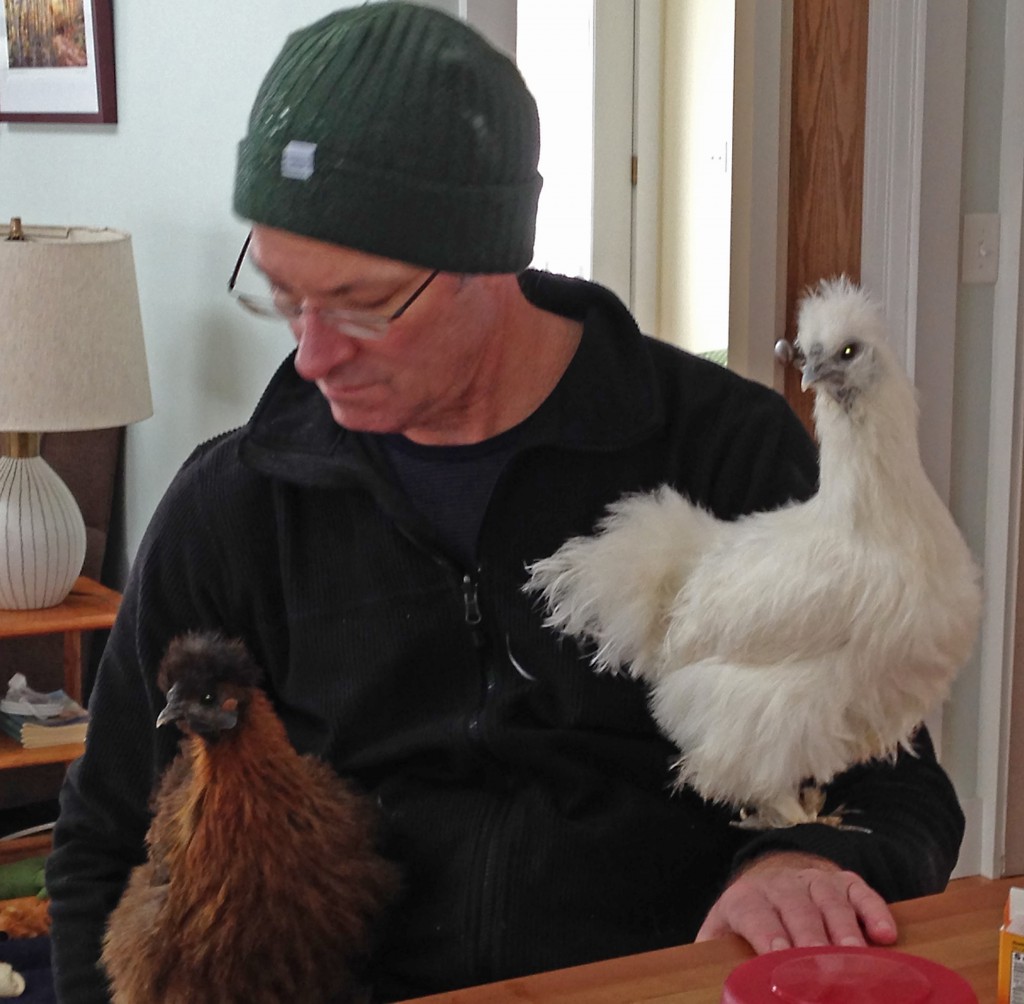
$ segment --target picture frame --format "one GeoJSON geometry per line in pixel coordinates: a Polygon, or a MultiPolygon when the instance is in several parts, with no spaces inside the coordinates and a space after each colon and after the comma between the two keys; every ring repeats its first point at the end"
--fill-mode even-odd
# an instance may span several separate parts
{"type": "Polygon", "coordinates": [[[113,34],[113,0],[0,0],[0,122],[117,123],[117,113],[113,34]]]}

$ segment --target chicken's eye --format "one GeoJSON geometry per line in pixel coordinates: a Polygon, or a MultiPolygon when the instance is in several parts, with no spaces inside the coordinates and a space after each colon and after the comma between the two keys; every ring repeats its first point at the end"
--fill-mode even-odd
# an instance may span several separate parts
{"type": "Polygon", "coordinates": [[[208,707],[216,704],[216,695],[212,692],[208,692],[201,697],[199,701],[200,705],[208,707]]]}
{"type": "Polygon", "coordinates": [[[858,355],[860,351],[860,346],[856,343],[849,343],[840,350],[840,358],[844,361],[850,361],[858,355]]]}

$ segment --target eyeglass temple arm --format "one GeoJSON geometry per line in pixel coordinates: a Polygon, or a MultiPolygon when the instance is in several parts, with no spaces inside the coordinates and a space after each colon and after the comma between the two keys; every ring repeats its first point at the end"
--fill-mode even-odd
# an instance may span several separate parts
{"type": "Polygon", "coordinates": [[[246,237],[228,282],[228,291],[232,292],[248,249],[252,236],[252,231],[250,230],[246,237]]]}

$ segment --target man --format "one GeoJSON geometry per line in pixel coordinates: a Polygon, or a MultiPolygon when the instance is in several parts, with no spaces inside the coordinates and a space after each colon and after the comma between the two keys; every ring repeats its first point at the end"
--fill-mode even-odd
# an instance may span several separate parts
{"type": "Polygon", "coordinates": [[[244,256],[267,281],[266,299],[237,284],[243,305],[287,318],[297,344],[246,426],[199,448],[169,488],[140,549],[94,690],[88,752],[68,773],[49,871],[56,973],[63,1002],[105,1000],[96,962],[103,922],[143,849],[149,791],[174,750],[173,737],[153,734],[161,700],[154,669],[171,638],[187,630],[214,627],[243,639],[267,673],[267,686],[297,748],[317,752],[372,793],[382,809],[387,853],[401,865],[405,882],[374,961],[375,993],[391,1000],[728,933],[740,933],[760,952],[792,945],[891,943],[897,934],[885,901],[941,890],[956,859],[964,818],[922,731],[918,756],[853,769],[831,785],[829,801],[858,814],[858,831],[813,824],[758,834],[734,827],[728,811],[670,787],[673,749],[657,732],[636,681],[593,674],[584,653],[544,629],[537,604],[522,592],[526,565],[592,525],[620,494],[670,483],[724,518],[776,506],[815,490],[815,451],[781,397],[642,335],[613,295],[589,283],[528,271],[539,182],[536,108],[514,66],[465,26],[438,12],[401,2],[339,12],[292,36],[264,81],[239,152],[234,208],[254,225],[244,256]]]}

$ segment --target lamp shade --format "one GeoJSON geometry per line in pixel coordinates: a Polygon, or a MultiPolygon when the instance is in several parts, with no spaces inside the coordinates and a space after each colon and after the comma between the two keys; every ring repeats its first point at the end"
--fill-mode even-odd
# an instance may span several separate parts
{"type": "Polygon", "coordinates": [[[73,495],[39,454],[42,433],[116,427],[151,416],[152,406],[130,236],[114,229],[25,227],[15,217],[8,240],[0,239],[0,609],[36,609],[62,603],[81,571],[86,548],[86,527],[73,495]]]}
{"type": "Polygon", "coordinates": [[[153,414],[130,235],[116,230],[79,227],[63,228],[25,226],[22,240],[0,240],[0,432],[50,432],[115,427],[143,419],[153,414]]]}

